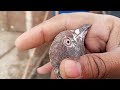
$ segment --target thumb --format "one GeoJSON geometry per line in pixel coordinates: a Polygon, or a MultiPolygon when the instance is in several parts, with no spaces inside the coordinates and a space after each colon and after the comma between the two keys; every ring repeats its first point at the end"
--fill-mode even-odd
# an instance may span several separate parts
{"type": "Polygon", "coordinates": [[[63,78],[74,78],[89,79],[93,79],[108,78],[119,78],[120,76],[120,48],[118,48],[116,49],[108,52],[102,53],[98,53],[88,54],[81,56],[79,60],[78,61],[70,60],[66,59],[61,62],[60,69],[60,73],[63,78]]]}

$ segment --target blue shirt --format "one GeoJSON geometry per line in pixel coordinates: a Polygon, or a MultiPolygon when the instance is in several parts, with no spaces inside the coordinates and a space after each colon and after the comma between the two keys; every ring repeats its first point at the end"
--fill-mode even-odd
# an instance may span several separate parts
{"type": "MultiPolygon", "coordinates": [[[[80,12],[89,12],[87,11],[59,11],[58,10],[59,14],[65,13],[69,13],[80,12]]],[[[53,15],[55,15],[55,11],[53,11],[53,15]]]]}

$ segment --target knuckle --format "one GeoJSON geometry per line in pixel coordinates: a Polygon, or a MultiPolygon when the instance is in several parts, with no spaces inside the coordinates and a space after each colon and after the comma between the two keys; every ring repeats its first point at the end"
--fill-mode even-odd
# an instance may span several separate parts
{"type": "Polygon", "coordinates": [[[100,56],[96,55],[92,55],[92,57],[94,61],[98,74],[95,76],[98,78],[104,78],[106,74],[107,70],[106,68],[106,64],[102,58],[100,56]]]}
{"type": "Polygon", "coordinates": [[[81,66],[84,67],[81,69],[85,69],[83,71],[83,78],[96,78],[94,79],[104,78],[106,74],[106,66],[103,60],[102,61],[102,57],[101,59],[98,55],[90,55],[89,54],[85,55],[84,59],[85,57],[84,61],[81,62],[85,63],[81,66]]]}

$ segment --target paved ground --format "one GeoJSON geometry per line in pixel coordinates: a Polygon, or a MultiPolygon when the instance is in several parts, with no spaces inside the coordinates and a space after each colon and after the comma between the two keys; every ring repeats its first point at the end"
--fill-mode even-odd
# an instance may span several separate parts
{"type": "Polygon", "coordinates": [[[0,31],[0,78],[2,79],[6,78],[4,79],[15,78],[19,78],[21,77],[23,73],[21,72],[23,72],[28,59],[28,55],[27,52],[22,52],[22,53],[17,50],[14,46],[14,43],[15,39],[22,33],[12,32],[0,31]]]}
{"type": "MultiPolygon", "coordinates": [[[[28,51],[22,52],[18,51],[15,46],[14,43],[17,37],[21,34],[23,33],[15,32],[10,32],[4,31],[0,31],[0,79],[18,79],[22,78],[22,76],[23,74],[29,59],[30,58],[29,55],[28,51]]],[[[37,72],[34,73],[36,74],[32,77],[35,79],[45,79],[49,78],[49,74],[45,75],[41,75],[37,74],[37,72]]],[[[48,53],[45,57],[45,60],[42,61],[41,65],[46,64],[44,63],[48,62],[48,53]]],[[[39,55],[43,55],[39,53],[38,56],[34,56],[37,57],[39,57],[39,55]]],[[[34,61],[36,60],[32,60],[32,64],[34,61]]],[[[32,72],[30,68],[29,72],[32,72]]],[[[44,52],[43,50],[42,52],[44,52]]]]}

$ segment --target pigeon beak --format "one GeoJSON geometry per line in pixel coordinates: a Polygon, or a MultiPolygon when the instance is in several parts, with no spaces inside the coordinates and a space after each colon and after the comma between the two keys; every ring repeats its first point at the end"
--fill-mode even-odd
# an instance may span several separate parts
{"type": "Polygon", "coordinates": [[[81,37],[82,38],[86,36],[87,32],[92,25],[88,24],[83,25],[80,29],[76,29],[75,31],[76,35],[75,38],[81,37]]]}

